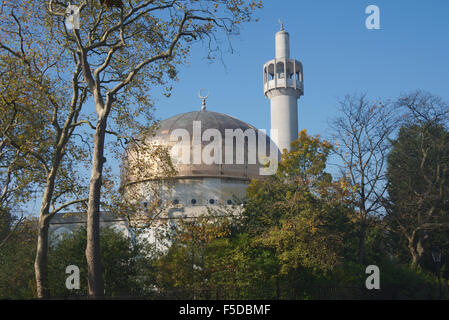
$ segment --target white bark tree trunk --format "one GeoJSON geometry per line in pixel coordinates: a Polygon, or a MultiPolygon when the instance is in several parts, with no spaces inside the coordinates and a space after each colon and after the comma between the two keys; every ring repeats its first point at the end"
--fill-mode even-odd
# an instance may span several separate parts
{"type": "Polygon", "coordinates": [[[88,287],[89,297],[96,299],[100,298],[104,296],[104,287],[102,273],[101,253],[100,246],[100,206],[102,179],[102,175],[104,160],[104,146],[107,121],[107,116],[100,116],[96,128],[94,139],[94,150],[92,163],[92,167],[89,191],[87,218],[87,236],[86,257],[88,269],[88,287]]]}

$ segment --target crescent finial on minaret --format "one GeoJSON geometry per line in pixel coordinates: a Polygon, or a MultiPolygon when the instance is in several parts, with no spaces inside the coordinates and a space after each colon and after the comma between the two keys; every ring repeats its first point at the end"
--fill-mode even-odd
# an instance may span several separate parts
{"type": "Polygon", "coordinates": [[[284,20],[283,22],[280,18],[278,21],[281,27],[280,31],[284,31],[284,20]]]}

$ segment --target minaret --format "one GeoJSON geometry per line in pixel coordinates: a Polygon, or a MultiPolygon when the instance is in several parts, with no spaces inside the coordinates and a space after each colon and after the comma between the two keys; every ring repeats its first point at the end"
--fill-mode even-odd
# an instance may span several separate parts
{"type": "Polygon", "coordinates": [[[277,129],[279,135],[274,140],[281,152],[285,149],[290,150],[290,143],[298,138],[298,111],[297,100],[304,94],[303,77],[303,67],[300,61],[294,59],[290,59],[290,52],[289,33],[285,31],[281,22],[281,30],[275,34],[275,59],[269,61],[263,66],[264,78],[264,95],[271,100],[271,129],[277,129]]]}

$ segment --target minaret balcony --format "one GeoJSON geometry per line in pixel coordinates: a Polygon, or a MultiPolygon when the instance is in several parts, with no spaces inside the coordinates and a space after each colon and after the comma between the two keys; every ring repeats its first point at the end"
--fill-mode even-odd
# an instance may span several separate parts
{"type": "Polygon", "coordinates": [[[281,59],[274,59],[266,63],[263,68],[264,88],[264,92],[266,96],[269,91],[276,89],[289,89],[293,89],[298,97],[302,96],[304,92],[303,77],[303,67],[300,61],[293,59],[289,59],[283,58],[281,59]]]}
{"type": "Polygon", "coordinates": [[[303,83],[301,81],[293,79],[287,79],[287,84],[285,84],[285,79],[277,79],[277,81],[275,80],[270,80],[265,83],[264,84],[264,93],[266,94],[267,91],[275,89],[290,88],[298,90],[301,92],[301,96],[303,95],[304,89],[303,83]]]}

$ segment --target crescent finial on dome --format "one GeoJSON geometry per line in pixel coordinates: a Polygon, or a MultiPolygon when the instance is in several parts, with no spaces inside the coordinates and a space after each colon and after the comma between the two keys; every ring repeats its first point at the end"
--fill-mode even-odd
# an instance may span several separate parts
{"type": "Polygon", "coordinates": [[[206,110],[206,99],[208,98],[209,94],[208,92],[207,95],[203,96],[201,93],[201,91],[204,89],[200,89],[198,93],[199,98],[202,99],[202,104],[201,111],[206,110]]]}

